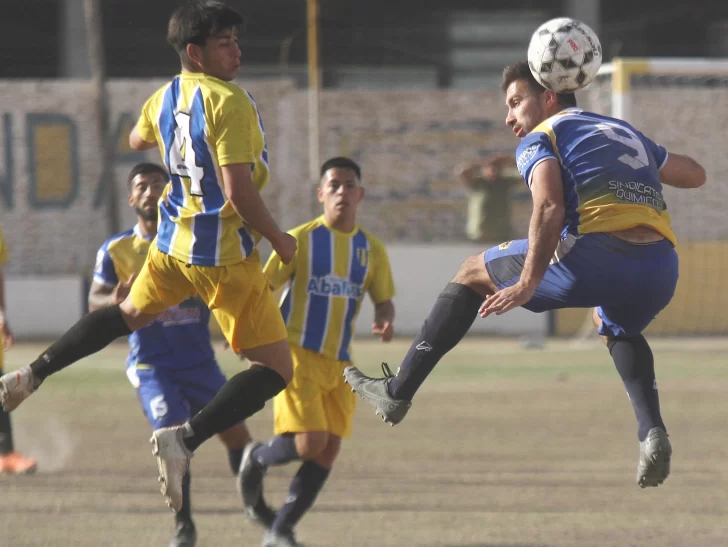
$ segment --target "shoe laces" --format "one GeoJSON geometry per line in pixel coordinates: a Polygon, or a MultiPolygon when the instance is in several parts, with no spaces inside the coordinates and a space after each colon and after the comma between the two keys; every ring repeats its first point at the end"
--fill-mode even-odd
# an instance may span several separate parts
{"type": "Polygon", "coordinates": [[[382,370],[385,379],[389,379],[394,377],[395,376],[386,362],[382,362],[381,365],[382,370]]]}

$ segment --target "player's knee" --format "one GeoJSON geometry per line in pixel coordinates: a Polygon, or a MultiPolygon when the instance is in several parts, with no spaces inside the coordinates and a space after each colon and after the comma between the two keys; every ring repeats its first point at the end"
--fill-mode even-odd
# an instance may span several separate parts
{"type": "Polygon", "coordinates": [[[341,446],[341,437],[334,435],[329,435],[329,440],[327,446],[315,460],[318,465],[327,469],[331,469],[340,452],[341,446]]]}
{"type": "Polygon", "coordinates": [[[454,283],[465,285],[485,296],[494,293],[496,289],[488,274],[485,264],[483,253],[471,256],[464,261],[453,280],[454,283]]]}
{"type": "Polygon", "coordinates": [[[326,449],[329,441],[329,434],[325,431],[316,431],[316,432],[297,433],[295,441],[297,453],[302,460],[313,460],[319,457],[326,449]]]}
{"type": "Polygon", "coordinates": [[[133,304],[129,295],[119,306],[123,318],[130,330],[135,331],[145,326],[155,319],[159,314],[153,314],[143,313],[136,308],[133,304]]]}

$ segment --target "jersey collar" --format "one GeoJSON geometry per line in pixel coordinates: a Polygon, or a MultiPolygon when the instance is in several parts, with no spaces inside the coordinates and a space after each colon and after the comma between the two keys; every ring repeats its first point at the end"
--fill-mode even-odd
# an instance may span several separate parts
{"type": "Polygon", "coordinates": [[[148,241],[151,241],[155,238],[152,236],[148,236],[143,233],[138,223],[133,228],[133,232],[135,236],[148,241]]]}

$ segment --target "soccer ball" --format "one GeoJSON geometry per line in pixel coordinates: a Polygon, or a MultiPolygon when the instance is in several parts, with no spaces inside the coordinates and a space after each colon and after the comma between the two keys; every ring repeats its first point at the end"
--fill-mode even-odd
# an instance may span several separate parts
{"type": "Polygon", "coordinates": [[[556,18],[543,23],[533,34],[528,49],[528,62],[531,72],[537,81],[546,88],[556,92],[572,92],[588,85],[595,77],[601,65],[602,59],[602,49],[597,35],[585,24],[572,18],[556,18]]]}

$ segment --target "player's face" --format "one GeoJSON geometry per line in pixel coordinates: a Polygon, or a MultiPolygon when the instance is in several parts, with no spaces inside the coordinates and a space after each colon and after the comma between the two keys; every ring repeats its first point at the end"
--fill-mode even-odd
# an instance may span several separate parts
{"type": "Polygon", "coordinates": [[[325,218],[331,223],[336,223],[344,220],[352,222],[355,218],[357,206],[363,197],[364,192],[354,171],[346,168],[331,168],[323,175],[318,192],[319,202],[323,204],[325,218]]]}
{"type": "Polygon", "coordinates": [[[533,91],[525,80],[515,80],[507,87],[506,94],[506,105],[508,109],[508,113],[505,122],[515,133],[520,138],[522,138],[532,131],[536,126],[546,119],[544,102],[546,93],[537,93],[533,91]]]}
{"type": "Polygon", "coordinates": [[[200,64],[203,72],[222,80],[227,81],[233,80],[237,73],[240,67],[241,50],[238,44],[237,28],[231,28],[222,31],[216,35],[207,40],[205,47],[201,48],[201,55],[200,64]]]}
{"type": "Polygon", "coordinates": [[[158,216],[158,202],[167,183],[164,177],[158,173],[150,173],[148,174],[139,174],[132,180],[130,189],[129,202],[130,206],[134,208],[137,215],[146,221],[156,221],[158,216]]]}

